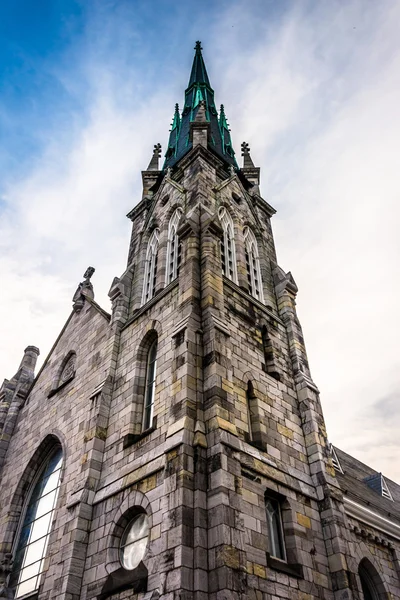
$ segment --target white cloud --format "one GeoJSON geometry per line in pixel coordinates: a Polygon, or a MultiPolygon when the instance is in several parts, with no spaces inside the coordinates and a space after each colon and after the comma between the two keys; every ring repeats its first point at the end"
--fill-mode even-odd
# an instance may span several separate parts
{"type": "MultiPolygon", "coordinates": [[[[400,4],[388,0],[383,3],[343,2],[293,4],[293,10],[268,21],[262,3],[230,5],[222,10],[204,42],[205,55],[217,101],[225,103],[237,151],[243,138],[250,143],[253,158],[262,168],[262,193],[279,210],[273,221],[279,262],[287,270],[291,270],[299,286],[298,309],[307,345],[312,373],[319,387],[331,441],[394,478],[400,479],[400,468],[393,458],[399,451],[394,416],[380,417],[375,403],[400,389],[398,349],[399,327],[395,309],[400,290],[398,277],[399,239],[397,232],[400,189],[397,164],[399,154],[400,56],[397,29],[400,4]]],[[[135,67],[128,71],[95,59],[85,67],[93,85],[85,101],[86,124],[72,118],[72,131],[65,132],[65,124],[48,140],[47,149],[30,174],[8,187],[7,196],[12,208],[0,223],[2,289],[0,299],[3,320],[0,338],[1,373],[9,377],[16,371],[24,346],[36,343],[46,354],[69,312],[72,296],[85,268],[90,264],[97,268],[93,281],[98,300],[107,309],[107,291],[114,276],[123,272],[129,243],[129,222],[124,216],[140,198],[140,169],[146,168],[153,143],[166,140],[173,104],[184,96],[174,97],[176,84],[155,83],[149,104],[138,103],[141,72],[135,67]],[[120,102],[125,93],[131,102],[120,102]]]]}

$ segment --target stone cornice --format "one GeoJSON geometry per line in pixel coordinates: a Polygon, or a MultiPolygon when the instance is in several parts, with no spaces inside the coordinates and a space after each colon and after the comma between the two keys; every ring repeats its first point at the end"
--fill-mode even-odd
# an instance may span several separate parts
{"type": "Polygon", "coordinates": [[[400,524],[395,523],[379,514],[345,496],[343,497],[344,504],[344,508],[347,515],[372,527],[400,541],[400,524]]]}

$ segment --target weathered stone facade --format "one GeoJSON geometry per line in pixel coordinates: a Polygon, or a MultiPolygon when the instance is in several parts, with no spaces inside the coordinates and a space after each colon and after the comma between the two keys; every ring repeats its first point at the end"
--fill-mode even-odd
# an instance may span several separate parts
{"type": "MultiPolygon", "coordinates": [[[[247,144],[243,146],[244,168],[238,169],[228,142],[225,114],[215,126],[214,105],[208,79],[198,65],[202,59],[198,45],[187,98],[193,98],[192,113],[175,116],[167,158],[167,168],[159,170],[159,145],[143,178],[143,198],[128,215],[133,224],[127,269],[120,278],[115,278],[110,289],[111,316],[94,302],[89,268],[75,295],[72,313],[35,380],[32,375],[39,350],[29,346],[16,377],[4,383],[0,397],[0,549],[4,566],[0,571],[0,598],[13,598],[16,592],[8,585],[9,563],[15,552],[32,487],[45,457],[58,444],[63,450],[61,485],[41,574],[33,591],[23,598],[74,600],[143,598],[221,600],[226,598],[328,600],[383,598],[400,598],[400,487],[387,481],[392,498],[383,498],[363,480],[375,472],[367,467],[357,490],[352,484],[361,468],[349,479],[333,467],[317,386],[312,381],[295,302],[297,287],[291,274],[278,267],[271,226],[274,210],[259,194],[259,169],[253,165],[247,144]],[[145,552],[136,569],[124,569],[120,552],[124,532],[138,513],[148,517],[149,534],[145,552]],[[282,531],[272,532],[265,505],[268,498],[278,510],[282,531]],[[259,254],[251,259],[245,242],[245,228],[254,232],[259,254]],[[155,342],[157,350],[154,387],[149,382],[149,350],[155,342]],[[182,212],[176,238],[171,240],[168,223],[178,207],[182,212]],[[174,162],[172,149],[185,147],[177,138],[187,127],[187,151],[174,162]],[[234,228],[226,245],[221,209],[227,212],[234,228]],[[262,289],[257,298],[250,287],[260,273],[262,289]],[[158,243],[155,259],[147,251],[156,231],[158,243]],[[169,284],[168,269],[172,260],[180,272],[169,284]],[[274,534],[282,545],[281,555],[272,547],[274,534]],[[143,304],[143,286],[148,284],[151,297],[143,304]],[[217,126],[222,135],[219,145],[212,142],[217,126]],[[202,92],[198,102],[191,86],[202,92]],[[146,410],[151,424],[144,428],[146,410]],[[366,506],[363,488],[370,496],[366,506]]],[[[346,462],[343,452],[335,458],[346,462]]]]}

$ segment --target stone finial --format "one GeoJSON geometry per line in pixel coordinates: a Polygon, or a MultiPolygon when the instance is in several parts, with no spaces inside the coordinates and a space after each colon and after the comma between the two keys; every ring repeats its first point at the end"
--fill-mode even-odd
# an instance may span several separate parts
{"type": "Polygon", "coordinates": [[[255,167],[250,155],[250,148],[248,143],[246,142],[242,142],[241,147],[241,153],[243,157],[243,169],[249,168],[254,169],[255,167]]]}
{"type": "Polygon", "coordinates": [[[250,191],[251,194],[259,194],[260,172],[260,168],[256,167],[255,166],[250,155],[250,148],[248,142],[242,142],[241,147],[241,151],[243,158],[243,164],[242,171],[248,180],[253,186],[250,191]]]}
{"type": "Polygon", "coordinates": [[[89,298],[94,299],[94,293],[93,286],[90,280],[95,271],[95,267],[88,267],[83,275],[84,281],[79,284],[77,289],[73,297],[73,308],[75,312],[79,312],[83,308],[85,297],[89,298]]]}
{"type": "Polygon", "coordinates": [[[153,150],[153,154],[147,169],[147,171],[159,171],[159,160],[161,156],[161,153],[162,147],[160,143],[156,143],[158,144],[155,144],[153,150]]]}

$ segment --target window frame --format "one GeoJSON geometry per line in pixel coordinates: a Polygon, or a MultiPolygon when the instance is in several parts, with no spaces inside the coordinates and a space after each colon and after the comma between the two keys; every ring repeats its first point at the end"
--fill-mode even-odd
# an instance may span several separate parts
{"type": "Polygon", "coordinates": [[[223,230],[223,238],[221,241],[221,265],[222,271],[225,276],[236,284],[238,284],[235,239],[234,223],[230,214],[226,208],[223,206],[219,209],[218,214],[223,230]]]}
{"type": "Polygon", "coordinates": [[[156,289],[157,269],[158,258],[159,240],[160,231],[157,227],[152,233],[147,244],[144,274],[142,292],[142,298],[141,305],[144,305],[154,297],[156,289]]]}
{"type": "Polygon", "coordinates": [[[147,551],[150,538],[150,520],[148,514],[144,511],[138,511],[130,520],[128,524],[125,528],[123,533],[121,537],[119,548],[119,557],[122,568],[128,571],[132,571],[138,568],[138,567],[143,560],[145,556],[147,551]],[[124,549],[142,539],[146,538],[146,546],[142,555],[136,566],[132,568],[127,567],[124,561],[124,549]],[[141,538],[136,539],[132,542],[126,543],[126,539],[130,531],[133,524],[143,514],[146,518],[147,534],[141,538]]]}
{"type": "Polygon", "coordinates": [[[268,533],[268,540],[267,563],[268,567],[299,579],[304,578],[303,566],[299,561],[299,549],[297,537],[289,524],[293,518],[293,510],[290,503],[289,498],[271,489],[267,489],[264,494],[264,498],[266,519],[266,525],[268,533]],[[284,559],[274,556],[271,551],[271,534],[267,506],[267,500],[272,502],[276,502],[279,508],[281,538],[285,557],[284,559]],[[287,524],[283,514],[290,513],[290,520],[287,524]]]}
{"type": "Polygon", "coordinates": [[[274,497],[269,494],[265,494],[265,505],[267,517],[268,538],[269,554],[272,558],[287,563],[287,555],[283,523],[281,502],[278,498],[274,497]],[[274,533],[274,529],[271,523],[270,513],[267,507],[268,502],[272,507],[274,503],[276,507],[273,514],[278,515],[278,522],[276,530],[279,539],[276,544],[274,533]],[[281,556],[276,554],[273,547],[277,545],[280,546],[281,556]]]}
{"type": "Polygon", "coordinates": [[[179,237],[177,233],[178,226],[183,213],[182,209],[178,207],[171,216],[168,227],[167,255],[166,259],[165,280],[165,287],[174,281],[179,276],[180,257],[180,245],[181,245],[179,237]],[[170,261],[172,256],[172,262],[170,261]]]}
{"type": "Polygon", "coordinates": [[[258,246],[257,240],[255,234],[249,226],[246,226],[243,231],[246,261],[246,267],[250,294],[256,299],[264,304],[263,283],[261,273],[258,246]]]}
{"type": "Polygon", "coordinates": [[[20,567],[16,573],[12,567],[9,579],[9,585],[16,595],[20,584],[36,578],[36,587],[33,589],[18,596],[14,596],[15,600],[37,594],[44,571],[43,566],[47,556],[48,546],[49,539],[53,529],[54,515],[57,509],[64,465],[64,453],[61,444],[57,444],[45,455],[29,487],[24,500],[12,548],[13,562],[15,562],[17,552],[24,550],[24,552],[20,567]],[[52,471],[48,479],[59,471],[56,487],[43,495],[39,495],[31,505],[37,504],[37,508],[40,502],[45,496],[50,494],[55,491],[52,509],[26,523],[26,517],[32,501],[32,497],[36,487],[43,476],[51,460],[54,458],[59,451],[61,462],[59,468],[52,471]],[[30,546],[44,539],[44,546],[40,558],[36,560],[27,566],[23,566],[26,556],[26,549],[30,546]],[[37,539],[32,542],[29,541],[31,537],[35,522],[47,515],[50,515],[46,534],[37,539]],[[40,562],[38,573],[22,581],[19,581],[22,571],[40,562]],[[23,529],[31,525],[31,528],[26,543],[19,549],[23,529]],[[15,585],[12,581],[14,573],[16,578],[15,585]]]}
{"type": "Polygon", "coordinates": [[[143,403],[142,431],[146,431],[152,427],[154,415],[154,408],[155,392],[157,372],[158,337],[156,337],[151,343],[148,349],[146,361],[146,370],[144,390],[143,403]],[[149,379],[150,373],[152,377],[151,382],[149,379]],[[154,356],[152,359],[152,353],[154,350],[154,356]],[[151,399],[148,402],[148,396],[151,399]],[[149,395],[149,389],[151,390],[149,395]]]}

